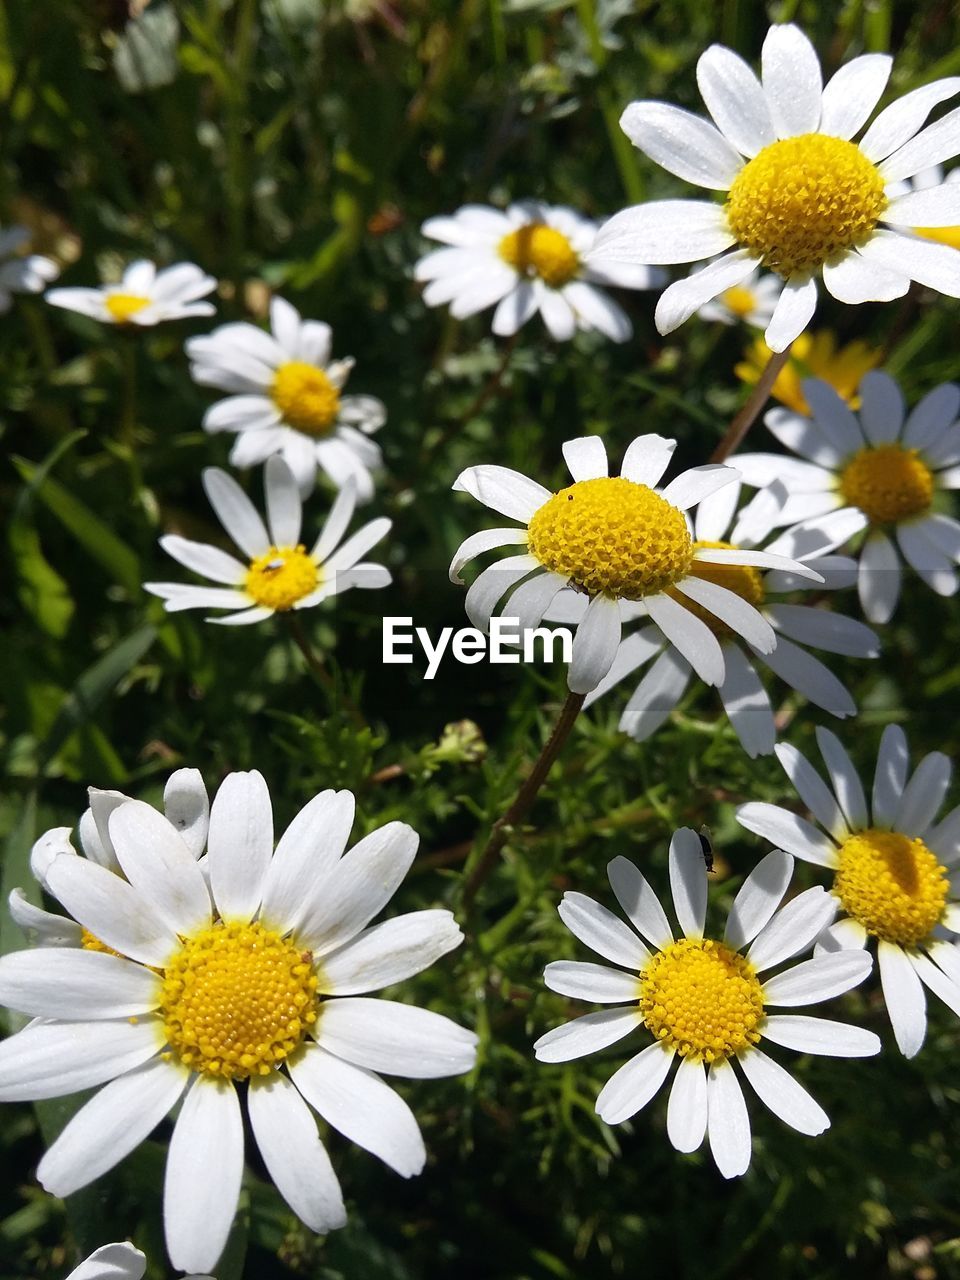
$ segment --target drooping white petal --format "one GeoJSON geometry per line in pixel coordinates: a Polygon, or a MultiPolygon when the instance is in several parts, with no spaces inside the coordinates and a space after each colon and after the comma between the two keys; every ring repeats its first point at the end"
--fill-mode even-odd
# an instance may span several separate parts
{"type": "Polygon", "coordinates": [[[748,830],[767,839],[805,861],[832,868],[837,866],[837,847],[829,838],[800,816],[780,807],[764,802],[750,802],[739,807],[735,815],[738,822],[748,830]]]}
{"type": "Polygon", "coordinates": [[[848,690],[826,665],[786,638],[781,632],[776,648],[769,654],[761,655],[762,661],[784,681],[817,705],[840,717],[855,714],[856,706],[848,690]]]}
{"type": "Polygon", "coordinates": [[[639,971],[650,960],[650,952],[633,931],[612,912],[584,894],[567,891],[557,910],[565,925],[577,938],[594,951],[615,964],[639,971]]]}
{"type": "Polygon", "coordinates": [[[645,101],[630,103],[621,116],[620,127],[634,145],[669,172],[699,186],[721,191],[729,189],[743,165],[743,159],[713,124],[687,111],[661,102],[645,101]]]}
{"type": "Polygon", "coordinates": [[[791,277],[785,284],[773,314],[764,334],[764,339],[770,350],[776,353],[783,352],[806,328],[814,313],[817,301],[817,287],[814,277],[791,277]]]}
{"type": "Polygon", "coordinates": [[[747,755],[753,758],[771,753],[776,741],[776,726],[769,698],[753,666],[736,644],[728,643],[722,646],[725,669],[725,677],[719,688],[722,704],[747,755]]]}
{"type": "Polygon", "coordinates": [[[657,1093],[665,1080],[674,1057],[674,1050],[657,1041],[643,1050],[617,1070],[604,1086],[597,1098],[596,1107],[597,1114],[607,1123],[613,1125],[629,1119],[640,1111],[657,1093]]]}
{"type": "Polygon", "coordinates": [[[674,940],[671,928],[658,898],[638,868],[624,856],[618,856],[607,864],[607,872],[610,884],[620,905],[636,928],[655,948],[662,950],[674,940]]]}
{"type": "Polygon", "coordinates": [[[719,584],[691,575],[676,584],[676,590],[681,594],[688,597],[728,626],[759,652],[770,653],[777,644],[776,634],[770,624],[750,602],[719,584]]]}
{"type": "MultiPolygon", "coordinates": [[[[574,637],[568,674],[568,685],[572,693],[585,694],[593,690],[608,673],[617,654],[621,638],[621,618],[619,601],[603,596],[595,596],[591,601],[574,637]]],[[[512,597],[508,609],[513,607],[512,597]]]]}
{"type": "Polygon", "coordinates": [[[749,1049],[738,1056],[738,1061],[748,1081],[761,1101],[779,1118],[794,1129],[809,1136],[815,1136],[825,1131],[830,1125],[829,1117],[805,1088],[785,1069],[758,1049],[749,1049]]]}
{"type": "Polygon", "coordinates": [[[718,1060],[710,1066],[707,1083],[708,1123],[707,1130],[710,1149],[722,1177],[730,1178],[742,1175],[749,1166],[751,1155],[751,1135],[749,1118],[741,1087],[731,1064],[725,1060],[718,1060]]]}
{"type": "Polygon", "coordinates": [[[667,1133],[674,1150],[687,1153],[697,1150],[702,1143],[707,1130],[708,1112],[707,1089],[707,1074],[703,1063],[696,1058],[689,1057],[681,1059],[669,1096],[667,1116],[667,1133]]]}
{"type": "Polygon", "coordinates": [[[750,250],[739,249],[715,260],[705,267],[669,285],[658,301],[655,312],[655,321],[658,331],[665,335],[672,332],[709,302],[749,277],[757,269],[758,261],[750,250]]]}
{"type": "Polygon", "coordinates": [[[584,1015],[555,1028],[539,1038],[534,1044],[535,1056],[539,1061],[553,1063],[570,1061],[602,1050],[621,1040],[643,1022],[642,1015],[636,1005],[632,1007],[605,1009],[584,1015]]]}
{"type": "Polygon", "coordinates": [[[314,1033],[317,1043],[332,1053],[368,1070],[416,1078],[433,1078],[461,1074],[473,1068],[476,1053],[477,1035],[447,1018],[429,1010],[388,1000],[359,997],[346,997],[325,1002],[314,1033]]]}
{"type": "Polygon", "coordinates": [[[901,588],[901,574],[899,557],[890,539],[879,530],[874,530],[869,535],[861,548],[857,584],[860,601],[866,616],[871,622],[882,624],[888,622],[895,611],[901,588]]]}
{"type": "Polygon", "coordinates": [[[707,879],[700,839],[691,828],[681,828],[674,833],[669,847],[669,875],[674,906],[682,933],[685,937],[702,938],[707,904],[707,879]]]}
{"type": "Polygon", "coordinates": [[[703,681],[711,685],[720,685],[724,677],[724,662],[721,647],[712,630],[689,610],[666,595],[648,596],[646,603],[651,618],[703,681]]]}
{"type": "Polygon", "coordinates": [[[895,944],[880,939],[878,946],[878,959],[881,982],[885,1001],[898,1047],[905,1057],[912,1058],[919,1052],[926,1035],[926,1004],[923,986],[907,954],[895,944]]]}
{"type": "MultiPolygon", "coordinates": [[[[876,632],[857,620],[819,607],[779,604],[769,606],[766,611],[768,618],[781,634],[803,645],[809,645],[828,652],[858,657],[875,657],[879,654],[880,641],[876,632]]],[[[823,570],[821,561],[817,564],[823,570]]]]}
{"type": "Polygon", "coordinates": [[[855,305],[873,301],[882,302],[892,301],[905,295],[910,287],[909,275],[868,262],[855,250],[850,250],[835,260],[824,264],[822,270],[824,286],[833,297],[846,304],[855,305]]]}
{"type": "Polygon", "coordinates": [[[960,297],[960,251],[947,245],[905,235],[895,231],[878,229],[860,250],[864,259],[887,270],[904,274],[918,283],[950,297],[960,297]]]}

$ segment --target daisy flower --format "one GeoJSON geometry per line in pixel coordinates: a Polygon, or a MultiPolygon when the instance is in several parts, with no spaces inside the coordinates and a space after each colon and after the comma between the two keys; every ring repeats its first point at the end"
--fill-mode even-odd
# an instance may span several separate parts
{"type": "Polygon", "coordinates": [[[644,612],[708,684],[719,685],[724,681],[724,659],[719,640],[703,617],[717,618],[764,653],[777,643],[773,629],[748,600],[714,580],[716,567],[734,565],[784,569],[818,580],[820,575],[795,561],[767,552],[695,544],[685,513],[697,503],[738,478],[733,468],[711,464],[686,471],[657,490],[677,443],[654,434],[637,437],[626,450],[619,477],[609,477],[606,450],[600,437],[585,437],[565,442],[562,452],[575,482],[555,494],[531,479],[501,466],[475,466],[464,471],[454,484],[495,511],[522,522],[525,527],[484,530],[466,539],[453,558],[449,577],[458,584],[462,567],[479,553],[508,544],[521,544],[525,549],[483,571],[467,592],[465,610],[476,627],[487,631],[491,615],[508,591],[516,588],[502,608],[505,616],[519,619],[520,629],[536,628],[560,591],[570,586],[589,600],[574,636],[568,682],[571,692],[584,694],[595,688],[611,668],[620,646],[622,623],[644,612]],[[695,602],[697,609],[687,608],[681,600],[695,602]]]}
{"type": "Polygon", "coordinates": [[[707,201],[665,200],[642,204],[617,214],[598,234],[595,251],[606,260],[667,264],[713,259],[705,270],[669,286],[659,300],[655,319],[661,334],[673,331],[706,302],[748,278],[759,266],[778,274],[784,285],[765,335],[769,348],[780,353],[805,329],[815,310],[820,278],[828,293],[845,304],[892,300],[905,295],[912,280],[952,297],[960,297],[960,252],[919,237],[914,230],[960,223],[960,189],[950,183],[904,195],[893,195],[890,186],[960,151],[959,109],[923,129],[931,108],[960,92],[960,77],[942,78],[909,93],[882,110],[858,142],[854,141],[884,92],[893,61],[888,55],[870,54],[851,60],[824,87],[818,57],[807,37],[793,24],[771,26],[763,44],[761,80],[733,50],[714,44],[699,59],[696,80],[714,123],[662,102],[634,102],[624,112],[620,126],[635,145],[672,174],[712,191],[727,193],[723,204],[707,201]]]}
{"type": "MultiPolygon", "coordinates": [[[[815,377],[829,384],[846,404],[856,410],[860,405],[857,391],[863,375],[875,368],[883,360],[883,350],[858,339],[838,348],[834,334],[825,330],[812,333],[804,332],[792,344],[787,361],[776,377],[770,393],[772,397],[801,415],[810,416],[811,410],[803,394],[802,381],[809,377],[815,377]]],[[[760,336],[753,342],[744,354],[743,360],[734,367],[734,374],[748,386],[755,386],[759,381],[773,354],[760,336]]]]}
{"type": "Polygon", "coordinates": [[[954,937],[960,932],[960,896],[957,873],[960,856],[960,806],[937,822],[935,818],[948,790],[952,771],[949,759],[938,751],[924,757],[908,781],[909,750],[901,727],[888,726],[881,739],[870,804],[849,755],[831,732],[817,728],[817,743],[829,776],[829,786],[799,750],[782,743],[776,750],[782,767],[817,825],[784,808],[765,803],[747,803],[736,812],[740,825],[790,851],[797,857],[833,872],[831,893],[843,914],[823,935],[817,950],[844,953],[865,948],[870,940],[876,941],[881,983],[898,1048],[908,1058],[921,1048],[926,1032],[925,985],[960,1016],[960,953],[954,937]]]}
{"type": "Polygon", "coordinates": [[[52,259],[39,255],[29,255],[22,252],[30,242],[31,234],[27,228],[15,224],[0,233],[0,314],[6,313],[12,305],[12,295],[16,293],[39,293],[59,275],[59,267],[52,259]]]}
{"type": "Polygon", "coordinates": [[[616,342],[625,342],[632,334],[632,324],[620,306],[609,297],[602,285],[646,290],[661,285],[665,274],[646,265],[608,262],[602,254],[592,254],[588,264],[585,259],[594,246],[599,224],[569,208],[548,206],[534,200],[510,205],[505,212],[486,206],[466,205],[451,216],[434,217],[423,223],[422,234],[446,246],[428,254],[415,265],[415,279],[426,283],[423,298],[430,307],[449,303],[452,316],[462,319],[496,304],[491,330],[499,336],[513,335],[539,311],[551,336],[558,341],[570,340],[577,331],[596,330],[616,342]]]}
{"type": "MultiPolygon", "coordinates": [[[[118,1242],[102,1246],[89,1255],[86,1259],[67,1276],[65,1280],[142,1280],[146,1266],[146,1257],[139,1249],[127,1242],[118,1242]]],[[[183,1280],[213,1280],[213,1276],[184,1276],[183,1280]]]]}
{"type": "Polygon", "coordinates": [[[223,325],[208,335],[192,338],[185,344],[195,382],[233,393],[207,409],[202,424],[209,433],[226,432],[238,435],[229,457],[232,465],[246,469],[279,452],[295,475],[303,497],[314,488],[318,466],[338,488],[352,478],[360,501],[367,502],[374,496],[371,472],[382,465],[381,449],[369,438],[387,419],[383,402],[371,396],[341,394],[355,362],[352,358],[331,360],[332,330],[326,323],[302,319],[294,307],[279,297],[270,302],[271,333],[245,322],[223,325]]]}
{"type": "Polygon", "coordinates": [[[779,526],[802,522],[806,530],[821,533],[834,547],[861,530],[867,534],[859,553],[858,589],[865,614],[872,622],[887,623],[895,611],[901,588],[901,556],[939,595],[953,595],[959,586],[955,565],[960,559],[960,521],[933,509],[938,492],[960,488],[960,388],[946,383],[928,393],[907,416],[902,393],[894,378],[875,370],[865,375],[860,384],[861,411],[855,415],[829,386],[814,378],[803,382],[803,391],[812,408],[812,420],[776,409],[764,419],[770,432],[800,459],[768,454],[739,454],[732,460],[748,484],[762,486],[782,477],[791,492],[775,521],[779,526]]]}
{"type": "Polygon", "coordinates": [[[40,1162],[37,1177],[49,1193],[65,1197],[117,1165],[179,1104],[167,1157],[163,1210],[168,1253],[178,1270],[210,1271],[222,1252],[235,1214],[244,1166],[244,1096],[249,1129],[271,1178],[293,1212],[314,1232],[328,1232],[346,1221],[342,1196],[312,1112],[406,1178],[421,1171],[426,1157],[412,1111],[377,1073],[428,1079],[466,1072],[475,1062],[475,1035],[434,1012],[366,995],[418,973],[461,942],[461,933],[449,911],[420,911],[368,926],[397,890],[414,858],[419,837],[407,824],[391,821],[344,852],[353,820],[354,796],[326,790],[301,809],[274,849],[271,801],[264,779],[255,772],[228,774],[211,805],[206,855],[199,860],[172,823],[148,804],[132,799],[117,805],[106,822],[122,877],[86,858],[61,853],[45,871],[49,890],[93,941],[81,950],[44,947],[8,954],[0,962],[0,1003],[38,1019],[0,1045],[0,1101],[38,1100],[102,1086],[75,1114],[40,1162]]]}
{"type": "Polygon", "coordinates": [[[127,267],[119,283],[95,288],[77,287],[59,288],[48,291],[45,296],[51,305],[74,311],[105,323],[123,326],[149,327],[165,321],[214,315],[214,305],[199,300],[214,291],[217,281],[192,263],[179,263],[158,271],[154,263],[140,259],[127,267]]]}
{"type": "MultiPolygon", "coordinates": [[[[718,691],[724,708],[748,756],[771,753],[778,736],[770,700],[757,672],[757,661],[816,705],[841,718],[855,714],[857,708],[847,688],[828,667],[807,652],[807,647],[857,657],[877,657],[879,641],[875,633],[861,622],[829,611],[784,600],[805,584],[792,573],[777,569],[763,571],[751,565],[698,565],[693,575],[727,589],[755,607],[776,633],[776,646],[769,652],[757,648],[694,600],[681,597],[679,602],[704,622],[721,644],[725,675],[718,691]]],[[[656,626],[646,625],[624,638],[608,674],[585,700],[585,708],[648,662],[652,665],[625,706],[619,728],[640,742],[653,735],[682,698],[693,674],[692,664],[656,626]]],[[[694,547],[752,550],[769,527],[767,491],[736,516],[741,485],[738,480],[701,500],[694,521],[694,547]]],[[[857,564],[849,558],[819,554],[824,538],[799,530],[768,543],[763,550],[780,557],[792,557],[823,578],[822,588],[835,590],[854,585],[857,564]]],[[[587,609],[584,597],[568,590],[559,597],[547,615],[548,620],[577,623],[587,609]]]]}
{"type": "Polygon", "coordinates": [[[726,1179],[744,1174],[751,1160],[751,1125],[736,1065],[761,1101],[789,1126],[812,1137],[827,1129],[830,1119],[804,1087],[759,1047],[763,1040],[798,1052],[843,1057],[871,1056],[880,1050],[880,1040],[869,1031],[821,1018],[770,1011],[818,1003],[850,990],[868,975],[872,961],[866,953],[845,951],[813,958],[783,969],[784,963],[808,950],[836,912],[836,903],[820,888],[807,889],[778,910],[792,876],[793,858],[778,849],[767,855],[747,878],[733,903],[722,940],[704,937],[708,879],[698,835],[682,828],[671,839],[668,871],[681,936],[675,937],[662,906],[640,871],[625,857],[616,857],[607,867],[611,887],[630,924],[584,894],[566,892],[558,911],[570,932],[613,965],[567,961],[549,963],[543,976],[548,987],[562,995],[614,1006],[559,1026],[536,1041],[535,1052],[541,1062],[564,1062],[606,1049],[642,1026],[654,1040],[612,1075],[597,1097],[596,1112],[610,1125],[632,1118],[657,1094],[678,1059],[667,1110],[667,1134],[679,1152],[697,1151],[706,1136],[717,1167],[726,1179]]]}
{"type": "Polygon", "coordinates": [[[756,328],[766,328],[771,319],[781,292],[781,283],[775,275],[761,275],[754,271],[741,283],[730,287],[698,309],[697,314],[706,321],[732,325],[743,323],[756,328]]]}
{"type": "MultiPolygon", "coordinates": [[[[935,165],[916,174],[909,180],[897,185],[897,194],[907,194],[913,191],[922,191],[937,187],[944,182],[953,183],[960,181],[960,169],[954,169],[944,178],[942,166],[935,165]]],[[[960,225],[916,228],[916,233],[926,239],[960,249],[960,225]]]]}
{"type": "Polygon", "coordinates": [[[221,586],[203,586],[171,582],[146,582],[143,589],[163,599],[168,613],[193,608],[218,608],[232,610],[225,616],[206,619],[228,625],[257,623],[277,612],[309,608],[352,587],[371,589],[388,585],[392,577],[383,565],[360,561],[363,556],[384,537],[392,525],[388,518],[378,518],[361,527],[345,541],[341,541],[355,509],[355,493],[352,480],[339,492],[317,539],[309,551],[300,541],[302,506],[296,480],[281,456],[270,457],[264,472],[267,524],[235,480],[219,468],[205,468],[202,478],[207,497],[224,528],[244,555],[244,562],[215,546],[168,534],[160,539],[160,546],[179,563],[221,586]]]}

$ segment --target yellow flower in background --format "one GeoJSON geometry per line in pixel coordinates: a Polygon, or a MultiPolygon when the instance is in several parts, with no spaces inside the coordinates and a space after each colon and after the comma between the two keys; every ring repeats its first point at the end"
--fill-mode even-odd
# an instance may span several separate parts
{"type": "MultiPolygon", "coordinates": [[[[864,374],[877,366],[883,358],[882,349],[858,340],[838,348],[834,333],[825,331],[801,334],[793,343],[788,361],[777,377],[771,392],[773,397],[804,416],[811,416],[811,410],[802,392],[801,382],[812,376],[827,382],[852,409],[859,408],[857,389],[864,374]]],[[[762,338],[757,338],[746,350],[743,360],[735,366],[735,374],[743,382],[751,386],[757,383],[772,353],[762,338]]]]}

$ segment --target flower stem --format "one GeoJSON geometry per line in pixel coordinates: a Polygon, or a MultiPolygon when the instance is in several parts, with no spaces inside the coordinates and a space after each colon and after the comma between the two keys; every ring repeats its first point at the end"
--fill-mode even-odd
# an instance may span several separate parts
{"type": "Polygon", "coordinates": [[[553,729],[531,772],[521,786],[512,804],[494,824],[487,842],[465,885],[463,896],[464,908],[470,907],[480,887],[489,875],[514,827],[526,814],[536,797],[568,737],[586,696],[570,692],[567,696],[553,729]]]}
{"type": "Polygon", "coordinates": [[[143,506],[143,476],[138,453],[136,436],[137,418],[137,336],[121,332],[119,336],[123,387],[120,426],[120,441],[129,476],[134,504],[139,507],[143,506]]]}
{"type": "Polygon", "coordinates": [[[782,352],[772,353],[752,393],[733,420],[724,436],[708,460],[713,463],[722,463],[738,448],[768,400],[777,377],[789,358],[792,343],[782,352]]]}
{"type": "Polygon", "coordinates": [[[423,461],[428,461],[442,449],[457,431],[478,414],[487,403],[499,390],[517,344],[519,334],[515,333],[508,338],[504,345],[500,360],[492,373],[477,395],[465,411],[457,416],[441,433],[432,446],[425,453],[423,461]]]}
{"type": "Polygon", "coordinates": [[[342,708],[357,729],[367,729],[366,722],[359,708],[346,692],[341,690],[337,682],[324,665],[311,644],[300,619],[294,612],[284,614],[293,641],[302,654],[313,677],[326,694],[332,710],[342,708]]]}

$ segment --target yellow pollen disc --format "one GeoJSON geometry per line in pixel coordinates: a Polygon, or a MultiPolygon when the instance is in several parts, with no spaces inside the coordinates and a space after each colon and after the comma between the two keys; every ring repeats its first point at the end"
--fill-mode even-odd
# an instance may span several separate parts
{"type": "Polygon", "coordinates": [[[916,946],[926,938],[941,918],[947,901],[949,885],[946,870],[922,840],[895,832],[867,829],[850,836],[841,846],[839,852],[839,868],[832,888],[848,914],[862,924],[870,935],[906,947],[916,946]]]}
{"type": "Polygon", "coordinates": [[[238,1079],[267,1074],[297,1049],[318,1014],[317,978],[309,952],[302,953],[293,943],[258,923],[219,922],[186,940],[164,973],[160,1008],[170,1049],[188,1068],[207,1075],[238,1079]]]}
{"type": "Polygon", "coordinates": [[[840,478],[840,493],[849,504],[860,508],[873,524],[888,524],[903,520],[926,511],[932,501],[934,485],[932,472],[919,457],[916,450],[902,448],[899,444],[888,444],[859,450],[843,469],[840,478]]]}
{"type": "Polygon", "coordinates": [[[320,573],[317,565],[301,544],[296,547],[271,547],[268,552],[251,562],[245,581],[246,592],[259,604],[277,611],[291,610],[293,605],[316,589],[320,580],[320,573]]]}
{"type": "Polygon", "coordinates": [[[107,294],[104,303],[107,310],[115,322],[119,324],[127,323],[131,316],[141,311],[148,306],[151,300],[143,296],[118,293],[107,294]]]}
{"type": "Polygon", "coordinates": [[[754,293],[749,289],[740,285],[732,287],[724,292],[721,297],[722,303],[735,315],[741,318],[748,316],[755,309],[756,301],[754,293]]]}
{"type": "Polygon", "coordinates": [[[339,416],[340,392],[323,370],[302,361],[289,361],[276,370],[271,392],[272,398],[287,424],[300,431],[313,436],[326,436],[335,425],[339,416]]]}
{"type": "Polygon", "coordinates": [[[95,935],[85,928],[81,927],[81,947],[86,950],[94,951],[114,955],[123,958],[122,954],[103,942],[95,935]]]}
{"type": "Polygon", "coordinates": [[[730,189],[725,209],[730,228],[740,245],[762,257],[764,265],[786,278],[795,272],[816,269],[842,251],[861,245],[870,237],[887,203],[882,175],[853,142],[813,133],[776,141],[765,148],[741,170],[730,189]]]}
{"type": "Polygon", "coordinates": [[[761,1037],[758,1029],[764,1016],[763,988],[746,958],[717,941],[683,938],[656,954],[640,975],[640,1009],[646,1026],[657,1038],[683,1056],[709,1062],[725,1059],[757,1044],[761,1037]]]}
{"type": "MultiPolygon", "coordinates": [[[[762,572],[754,566],[714,564],[694,559],[690,566],[689,575],[715,584],[725,588],[757,608],[763,604],[765,597],[762,572]]],[[[718,636],[728,636],[734,634],[729,627],[708,610],[680,592],[669,592],[687,609],[698,617],[718,636]]],[[[728,542],[698,540],[693,543],[693,551],[702,548],[735,550],[734,545],[728,542]]]]}
{"type": "Polygon", "coordinates": [[[960,250],[960,225],[951,227],[919,228],[914,228],[915,233],[922,237],[960,250]]]}
{"type": "Polygon", "coordinates": [[[541,224],[528,224],[504,236],[498,247],[499,256],[522,275],[538,276],[551,288],[560,288],[574,278],[580,268],[579,258],[566,236],[554,228],[541,224]]]}
{"type": "Polygon", "coordinates": [[[571,578],[574,585],[589,594],[636,599],[662,591],[684,576],[689,569],[692,543],[683,513],[647,486],[622,478],[605,477],[578,482],[552,496],[531,518],[528,529],[528,549],[547,569],[571,578]]]}

